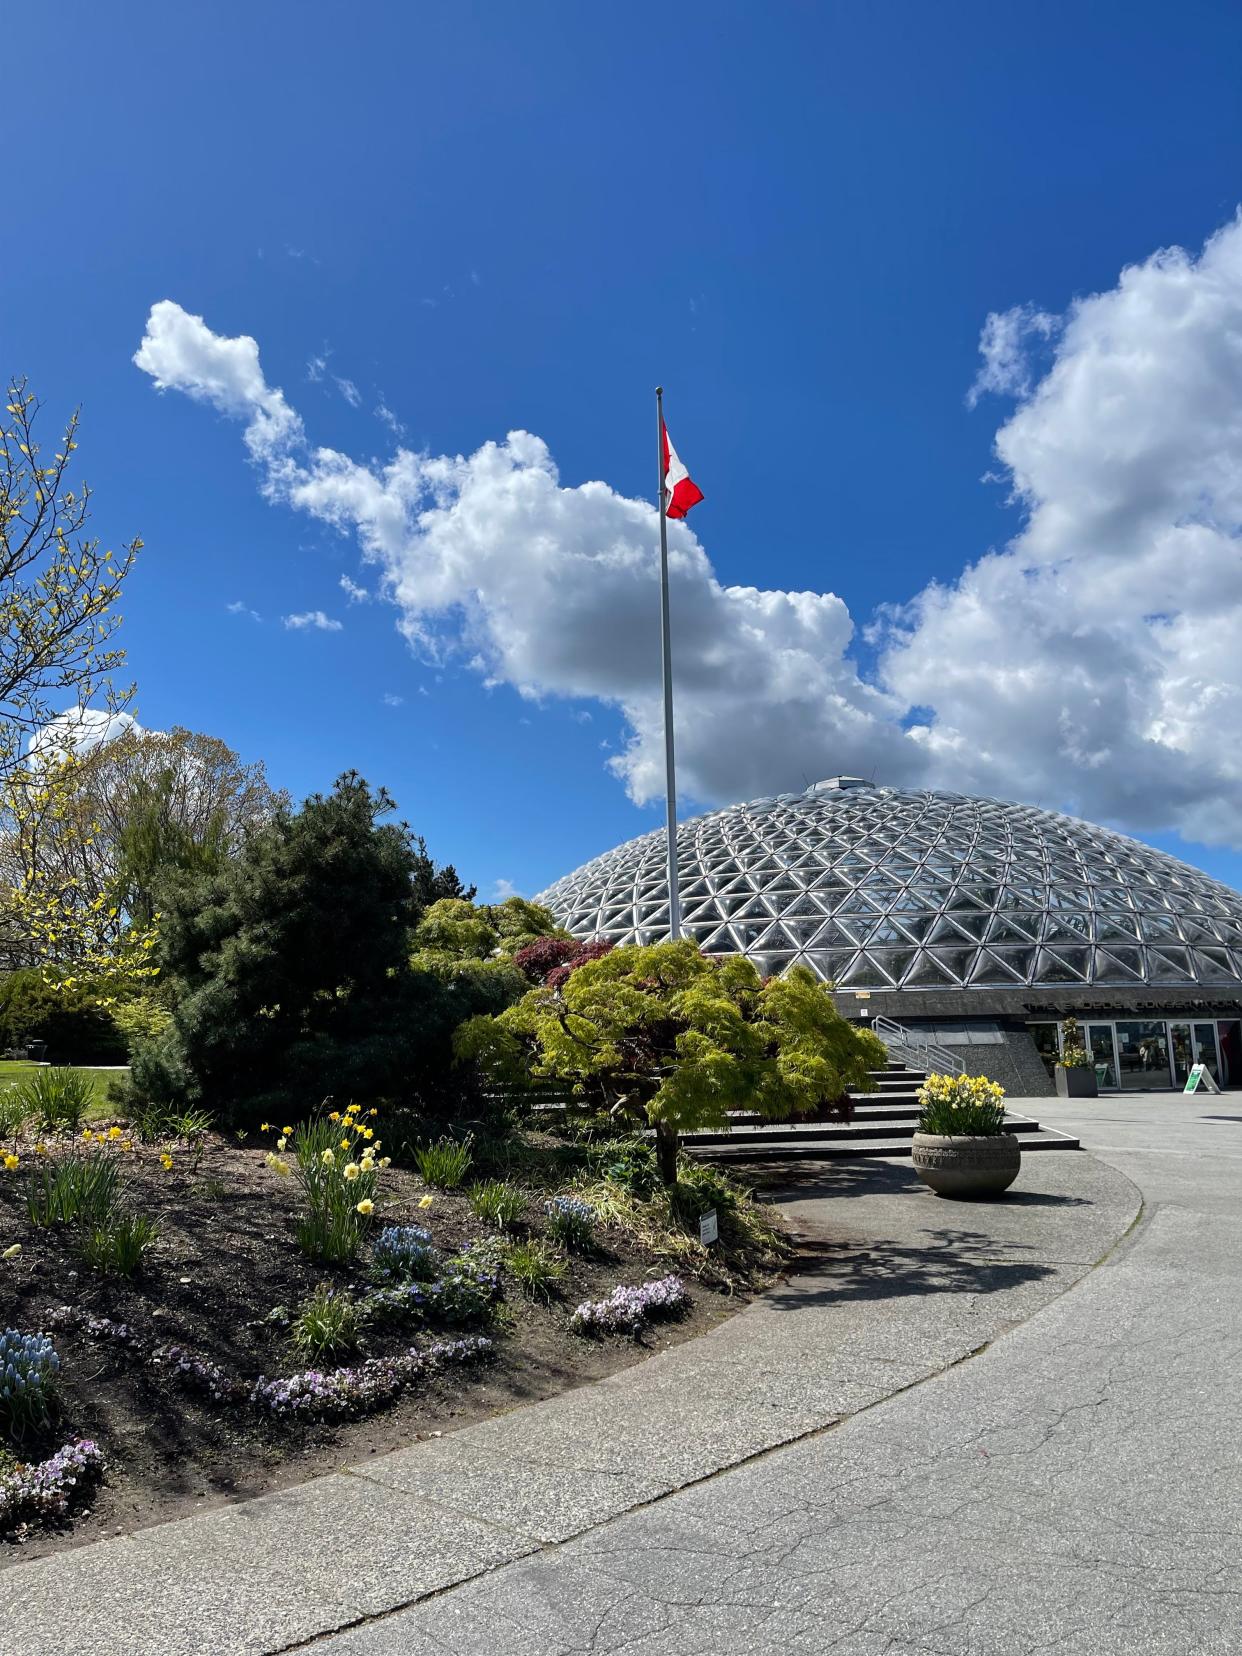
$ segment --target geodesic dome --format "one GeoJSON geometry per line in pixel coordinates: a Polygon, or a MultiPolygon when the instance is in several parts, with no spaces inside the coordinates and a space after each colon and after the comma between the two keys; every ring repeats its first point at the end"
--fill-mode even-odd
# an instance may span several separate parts
{"type": "MultiPolygon", "coordinates": [[[[767,974],[800,962],[844,988],[1062,987],[1070,984],[1242,987],[1242,895],[1163,852],[1069,816],[1026,806],[944,792],[899,790],[836,777],[806,790],[729,807],[684,823],[678,833],[683,931],[709,953],[744,952],[767,974]]],[[[624,844],[561,879],[540,896],[573,936],[650,943],[668,934],[664,835],[661,829],[624,844]]]]}

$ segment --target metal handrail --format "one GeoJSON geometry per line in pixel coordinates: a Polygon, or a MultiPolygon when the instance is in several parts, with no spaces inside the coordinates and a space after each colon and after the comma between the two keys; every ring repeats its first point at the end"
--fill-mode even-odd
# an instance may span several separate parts
{"type": "Polygon", "coordinates": [[[915,1031],[881,1014],[876,1014],[870,1026],[892,1055],[900,1057],[914,1068],[920,1068],[927,1072],[964,1074],[965,1064],[941,1045],[925,1038],[915,1031]]]}

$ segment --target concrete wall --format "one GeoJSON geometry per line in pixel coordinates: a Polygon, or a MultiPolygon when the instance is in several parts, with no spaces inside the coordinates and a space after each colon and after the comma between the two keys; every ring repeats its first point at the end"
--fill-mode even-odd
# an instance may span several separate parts
{"type": "Polygon", "coordinates": [[[1055,1095],[1055,1086],[1040,1057],[1033,1038],[1027,1030],[1006,1029],[999,1044],[955,1046],[950,1049],[966,1066],[968,1073],[985,1076],[1003,1086],[1011,1097],[1046,1097],[1055,1095]]]}

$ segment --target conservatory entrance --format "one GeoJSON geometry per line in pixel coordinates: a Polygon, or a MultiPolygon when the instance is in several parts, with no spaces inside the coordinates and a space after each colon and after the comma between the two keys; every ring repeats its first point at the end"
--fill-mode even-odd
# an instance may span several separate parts
{"type": "MultiPolygon", "coordinates": [[[[1090,1053],[1100,1089],[1128,1091],[1182,1088],[1194,1064],[1202,1064],[1219,1086],[1242,1082],[1242,1073],[1237,1073],[1238,1023],[1232,1020],[1219,1025],[1215,1020],[1142,1019],[1105,1020],[1084,1019],[1081,1025],[1083,1041],[1090,1053]]],[[[1050,1074],[1063,1043],[1061,1025],[1049,1022],[1029,1026],[1050,1074]]]]}

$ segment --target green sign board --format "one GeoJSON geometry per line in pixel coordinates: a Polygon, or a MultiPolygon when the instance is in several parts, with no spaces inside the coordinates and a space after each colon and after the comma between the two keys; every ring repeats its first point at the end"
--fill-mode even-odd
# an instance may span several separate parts
{"type": "Polygon", "coordinates": [[[1219,1093],[1219,1088],[1211,1073],[1204,1064],[1198,1063],[1191,1068],[1184,1086],[1184,1094],[1188,1095],[1196,1093],[1201,1085],[1205,1091],[1212,1093],[1219,1093]]]}

